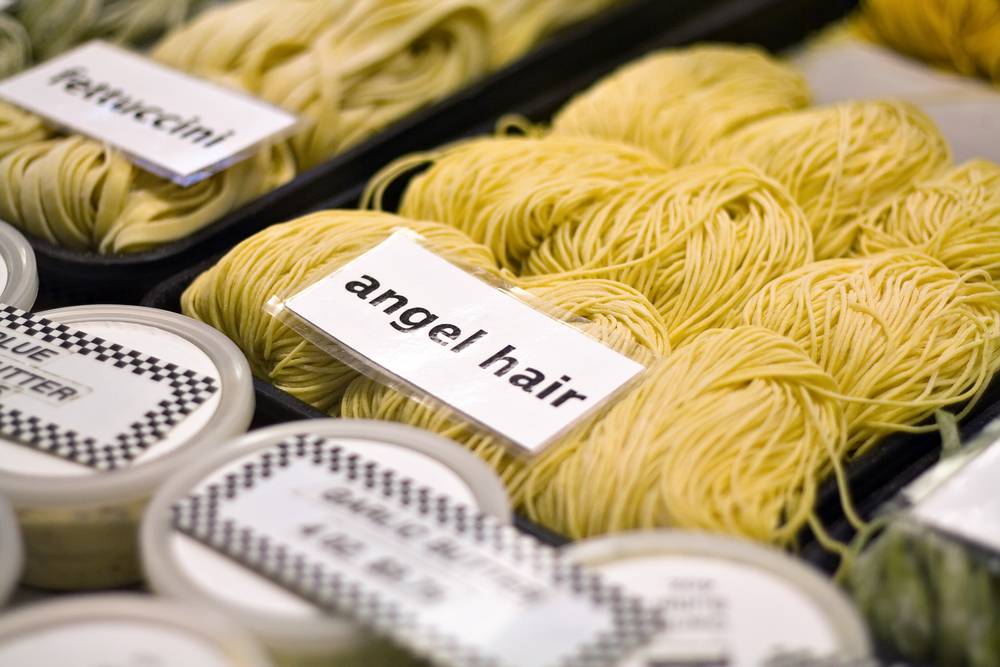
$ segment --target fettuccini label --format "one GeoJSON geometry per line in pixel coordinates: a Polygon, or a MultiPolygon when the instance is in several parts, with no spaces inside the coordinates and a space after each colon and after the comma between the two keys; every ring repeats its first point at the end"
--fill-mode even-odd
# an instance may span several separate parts
{"type": "Polygon", "coordinates": [[[441,258],[404,233],[396,233],[381,244],[284,302],[282,307],[311,330],[305,333],[327,338],[356,365],[378,377],[412,390],[418,397],[429,396],[526,453],[536,453],[606,403],[645,369],[643,365],[584,334],[581,330],[488,283],[441,258]]]}
{"type": "Polygon", "coordinates": [[[53,124],[119,149],[139,166],[186,187],[249,156],[255,148],[285,135],[299,122],[296,116],[243,93],[177,71],[119,47],[96,40],[0,82],[0,98],[37,114],[53,124]]]}

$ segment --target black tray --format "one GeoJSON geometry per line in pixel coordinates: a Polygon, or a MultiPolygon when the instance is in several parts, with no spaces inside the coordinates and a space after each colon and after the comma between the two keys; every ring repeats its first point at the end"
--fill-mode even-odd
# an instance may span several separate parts
{"type": "MultiPolygon", "coordinates": [[[[849,0],[826,2],[819,0],[739,0],[720,3],[665,30],[657,38],[588,70],[578,72],[544,93],[513,107],[500,108],[480,125],[453,134],[452,138],[465,135],[487,133],[503,113],[519,112],[536,121],[545,120],[571,96],[619,65],[652,49],[706,40],[720,40],[758,43],[775,50],[800,42],[809,32],[846,13],[855,3],[849,0]]],[[[862,516],[872,516],[881,505],[937,461],[941,445],[938,433],[897,434],[888,438],[868,454],[850,463],[847,472],[852,498],[862,516]]],[[[260,382],[257,392],[260,412],[281,420],[315,417],[320,413],[269,385],[260,382]]],[[[817,506],[818,515],[832,535],[841,540],[848,540],[854,534],[842,511],[840,495],[835,483],[830,479],[821,487],[817,506]]],[[[178,311],[180,295],[197,274],[211,266],[215,259],[201,263],[162,283],[147,296],[144,305],[178,311]]],[[[960,426],[963,438],[971,437],[1000,414],[1000,380],[995,380],[960,426]]],[[[808,560],[830,572],[838,565],[838,559],[821,547],[807,529],[801,537],[801,554],[808,560]]],[[[351,208],[355,206],[362,185],[339,191],[333,191],[312,208],[351,208]]],[[[404,178],[389,192],[388,203],[404,189],[404,178]]]]}
{"type": "MultiPolygon", "coordinates": [[[[848,13],[857,3],[850,0],[827,2],[820,0],[739,0],[729,3],[722,3],[663,32],[660,36],[629,51],[614,61],[571,77],[558,87],[499,113],[465,135],[488,134],[504,114],[518,113],[536,122],[545,122],[574,95],[619,66],[652,50],[698,41],[722,41],[759,44],[775,51],[798,44],[811,32],[848,13]]],[[[935,432],[920,434],[898,433],[885,439],[872,451],[847,464],[847,476],[852,503],[862,517],[871,518],[890,499],[938,460],[941,448],[940,436],[935,432]]],[[[834,480],[829,479],[819,489],[817,503],[817,515],[831,536],[843,542],[849,541],[855,534],[842,509],[841,495],[834,480]]],[[[963,442],[974,436],[993,419],[1000,417],[1000,376],[996,376],[975,407],[959,425],[963,442]]],[[[830,573],[839,566],[839,558],[820,546],[811,530],[805,529],[799,539],[802,557],[830,573]]],[[[333,193],[318,208],[355,208],[360,191],[333,193]]],[[[395,208],[407,182],[423,168],[398,178],[386,193],[382,203],[390,210],[395,208]]],[[[149,297],[168,304],[171,297],[166,284],[149,297]]],[[[178,278],[188,284],[200,270],[178,278]]],[[[175,283],[175,299],[184,288],[175,283]]]]}
{"type": "Polygon", "coordinates": [[[205,257],[221,251],[265,227],[313,209],[332,192],[345,192],[360,188],[379,168],[402,154],[439,145],[493,115],[497,109],[509,109],[541,91],[562,82],[568,73],[589,69],[616,58],[634,43],[653,37],[664,27],[724,0],[632,0],[581,23],[564,29],[522,59],[411,115],[355,147],[296,177],[292,182],[249,203],[190,236],[150,251],[123,256],[108,256],[65,249],[37,238],[30,239],[36,252],[41,280],[39,309],[82,303],[136,303],[153,284],[205,257]]]}

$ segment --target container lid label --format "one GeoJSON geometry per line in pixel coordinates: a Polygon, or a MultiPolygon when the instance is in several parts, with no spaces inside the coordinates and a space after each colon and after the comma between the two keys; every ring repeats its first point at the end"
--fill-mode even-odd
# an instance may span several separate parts
{"type": "Polygon", "coordinates": [[[144,354],[0,303],[0,438],[17,442],[46,453],[103,471],[122,468],[161,440],[198,407],[220,390],[215,379],[144,354]]]}
{"type": "Polygon", "coordinates": [[[264,143],[285,136],[299,122],[296,116],[238,91],[184,74],[117,46],[95,40],[0,82],[0,98],[39,115],[56,126],[69,129],[118,149],[140,167],[183,186],[193,184],[249,156],[264,143]]]}
{"type": "Polygon", "coordinates": [[[612,349],[578,329],[436,255],[409,233],[400,232],[287,300],[273,312],[311,339],[331,342],[330,351],[362,371],[420,397],[430,397],[524,453],[536,454],[605,404],[644,370],[644,365],[612,349]]]}
{"type": "Polygon", "coordinates": [[[175,528],[330,612],[347,615],[433,661],[453,667],[563,667],[613,664],[662,630],[662,616],[582,568],[563,561],[558,551],[427,487],[420,486],[333,439],[302,434],[218,470],[175,504],[173,516],[175,528]]]}
{"type": "Polygon", "coordinates": [[[830,656],[838,651],[838,638],[829,611],[791,580],[773,572],[724,558],[707,557],[702,554],[668,553],[630,557],[598,563],[596,567],[609,580],[663,608],[670,630],[629,660],[621,663],[621,667],[649,667],[653,665],[724,665],[728,667],[759,667],[791,653],[830,656]],[[760,614],[761,600],[768,600],[768,614],[760,614]]]}

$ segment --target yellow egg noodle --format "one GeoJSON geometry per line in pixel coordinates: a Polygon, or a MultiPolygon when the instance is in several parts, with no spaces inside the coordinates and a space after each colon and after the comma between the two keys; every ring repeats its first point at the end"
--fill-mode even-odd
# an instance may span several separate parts
{"type": "Polygon", "coordinates": [[[27,31],[21,23],[7,13],[0,13],[0,78],[5,78],[22,70],[29,66],[32,61],[32,45],[27,31]]]}
{"type": "Polygon", "coordinates": [[[904,194],[874,209],[860,219],[860,230],[854,249],[856,254],[867,255],[887,249],[909,247],[918,249],[934,257],[955,271],[982,270],[988,272],[994,281],[1000,281],[1000,166],[983,160],[974,160],[950,171],[940,177],[917,184],[904,194]]]}
{"type": "Polygon", "coordinates": [[[384,193],[403,172],[428,162],[429,169],[410,180],[399,208],[400,215],[415,219],[437,220],[459,228],[477,242],[485,244],[495,253],[503,267],[519,274],[524,259],[561,225],[580,223],[592,207],[621,189],[623,183],[667,176],[669,168],[649,152],[620,143],[582,138],[552,138],[544,139],[504,137],[474,139],[430,152],[404,158],[388,166],[370,181],[363,205],[381,208],[384,193]]]}
{"type": "Polygon", "coordinates": [[[0,218],[13,222],[30,234],[68,248],[112,253],[142,250],[187,235],[242,203],[287,181],[295,171],[288,150],[280,146],[264,151],[217,175],[188,188],[182,188],[135,167],[122,155],[95,142],[75,135],[26,145],[16,149],[0,161],[0,218]]]}
{"type": "Polygon", "coordinates": [[[588,136],[622,141],[646,148],[674,167],[701,160],[718,140],[754,121],[808,106],[810,94],[804,77],[793,68],[772,58],[758,48],[723,45],[705,45],[681,49],[656,52],[627,65],[570,101],[555,117],[552,124],[552,134],[559,136],[588,136]]]}
{"type": "Polygon", "coordinates": [[[0,159],[22,146],[43,141],[51,135],[38,117],[8,105],[0,103],[0,159]]]}
{"type": "MultiPolygon", "coordinates": [[[[297,174],[354,145],[398,119],[485,74],[493,65],[492,37],[504,3],[476,0],[244,0],[212,9],[167,35],[151,52],[159,62],[240,88],[302,115],[308,122],[292,139],[187,190],[131,167],[120,155],[79,137],[52,137],[15,147],[0,163],[0,215],[30,233],[67,248],[117,254],[142,251],[187,236],[243,204],[291,180],[297,174]]],[[[508,31],[519,32],[518,9],[507,11],[508,31]]],[[[20,139],[22,135],[8,136],[0,123],[0,147],[20,139]]],[[[119,19],[140,21],[141,17],[130,13],[119,19]]],[[[594,12],[607,2],[587,3],[594,12]]],[[[16,113],[4,107],[0,116],[16,113]]],[[[531,44],[512,50],[511,57],[531,44]]]]}
{"type": "Polygon", "coordinates": [[[580,215],[581,224],[560,226],[524,261],[523,275],[557,274],[580,277],[606,277],[634,286],[647,296],[666,321],[672,343],[678,345],[705,330],[722,324],[729,315],[737,312],[752,295],[770,281],[813,260],[812,235],[801,211],[782,186],[747,164],[719,163],[679,168],[662,178],[624,187],[580,215]]]}
{"type": "Polygon", "coordinates": [[[81,43],[95,38],[125,44],[142,44],[177,26],[209,4],[211,0],[31,0],[19,4],[14,13],[29,33],[36,61],[43,61],[81,43]]]}
{"type": "Polygon", "coordinates": [[[981,76],[1000,84],[1000,0],[865,0],[855,26],[861,35],[889,46],[901,52],[970,76],[981,76]]]}
{"type": "Polygon", "coordinates": [[[419,403],[367,378],[359,378],[347,389],[341,409],[344,417],[391,419],[439,432],[466,445],[490,463],[504,479],[516,506],[529,518],[574,539],[611,532],[669,526],[727,533],[789,546],[812,516],[818,484],[837,463],[844,446],[844,425],[833,379],[792,342],[759,327],[710,330],[653,364],[646,379],[605,413],[527,464],[506,454],[496,441],[452,422],[447,412],[419,403]]]}
{"type": "Polygon", "coordinates": [[[843,394],[852,455],[863,453],[888,434],[899,431],[920,432],[934,427],[917,425],[941,408],[975,402],[1000,364],[1000,293],[985,274],[954,272],[932,258],[914,251],[896,250],[856,259],[834,259],[814,263],[780,277],[751,299],[738,322],[766,327],[797,342],[816,362],[836,379],[843,394]]]}
{"type": "Polygon", "coordinates": [[[898,194],[912,183],[942,173],[950,164],[950,149],[933,122],[914,106],[903,102],[878,101],[874,102],[852,102],[794,112],[761,120],[725,137],[709,153],[713,159],[748,160],[785,185],[803,209],[812,227],[817,259],[841,257],[848,252],[857,234],[857,219],[871,208],[898,194]]]}
{"type": "Polygon", "coordinates": [[[13,9],[0,14],[0,78],[19,72],[35,62],[41,62],[86,41],[98,39],[124,44],[142,44],[177,26],[208,4],[209,0],[30,0],[16,5],[13,9]]]}
{"type": "Polygon", "coordinates": [[[560,28],[589,17],[613,5],[621,3],[623,0],[491,0],[491,5],[496,13],[496,27],[493,37],[493,64],[498,67],[508,63],[522,54],[541,39],[560,28]]]}

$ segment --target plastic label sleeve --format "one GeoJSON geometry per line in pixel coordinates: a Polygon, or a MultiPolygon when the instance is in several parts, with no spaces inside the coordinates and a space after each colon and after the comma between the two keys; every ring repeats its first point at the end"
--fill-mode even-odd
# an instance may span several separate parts
{"type": "Polygon", "coordinates": [[[0,82],[0,98],[36,114],[57,126],[67,128],[120,150],[139,166],[186,187],[248,156],[256,148],[291,131],[299,121],[296,116],[238,91],[195,78],[118,47],[96,40],[0,82]]]}
{"type": "Polygon", "coordinates": [[[426,658],[451,667],[578,667],[614,664],[662,630],[662,616],[596,576],[562,561],[557,551],[495,520],[410,481],[335,440],[304,434],[229,464],[204,480],[172,508],[175,528],[329,611],[350,616],[426,658]]]}
{"type": "Polygon", "coordinates": [[[101,471],[124,467],[165,437],[170,431],[220,389],[214,379],[120,346],[0,303],[0,437],[101,471]]]}
{"type": "Polygon", "coordinates": [[[541,311],[439,257],[405,233],[398,233],[283,303],[284,316],[289,314],[373,370],[375,375],[388,376],[445,405],[523,451],[533,455],[602,406],[645,369],[643,365],[611,349],[572,326],[541,311]]]}
{"type": "Polygon", "coordinates": [[[1000,494],[996,493],[997,481],[1000,476],[1000,447],[996,441],[998,437],[998,426],[994,423],[984,428],[984,435],[989,439],[979,445],[985,447],[980,453],[968,460],[963,457],[959,459],[960,467],[955,471],[950,471],[950,476],[914,505],[909,511],[918,521],[939,531],[953,535],[993,551],[1000,552],[1000,494]]]}

